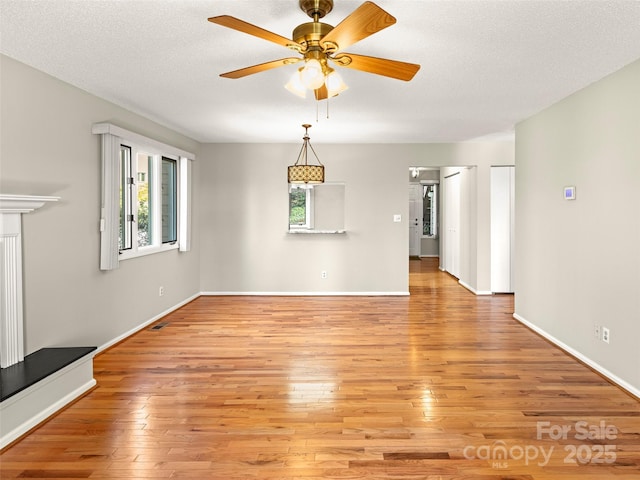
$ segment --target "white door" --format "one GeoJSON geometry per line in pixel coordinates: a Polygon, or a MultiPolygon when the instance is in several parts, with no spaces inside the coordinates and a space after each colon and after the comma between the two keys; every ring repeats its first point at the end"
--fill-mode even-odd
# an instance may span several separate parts
{"type": "Polygon", "coordinates": [[[444,232],[445,266],[445,270],[457,278],[460,278],[460,204],[461,200],[460,191],[460,173],[445,177],[445,188],[444,219],[445,227],[444,232]]]}
{"type": "Polygon", "coordinates": [[[490,208],[491,216],[491,292],[509,293],[514,291],[513,274],[514,215],[515,171],[514,166],[501,166],[499,167],[491,167],[491,204],[490,208]]]}
{"type": "Polygon", "coordinates": [[[419,256],[421,252],[422,222],[423,212],[422,185],[409,185],[409,256],[419,256]]]}

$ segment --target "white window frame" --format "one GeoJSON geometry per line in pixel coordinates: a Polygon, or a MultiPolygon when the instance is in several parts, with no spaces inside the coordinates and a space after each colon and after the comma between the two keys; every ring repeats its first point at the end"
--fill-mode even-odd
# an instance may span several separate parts
{"type": "MultiPolygon", "coordinates": [[[[289,230],[311,230],[314,228],[313,213],[314,213],[313,202],[314,194],[313,185],[305,184],[289,184],[289,196],[292,189],[305,189],[305,224],[289,224],[289,230]]],[[[289,203],[289,217],[291,213],[291,207],[289,203]]]]}
{"type": "MultiPolygon", "coordinates": [[[[177,249],[183,252],[190,250],[191,212],[191,163],[196,155],[138,134],[109,123],[98,123],[93,125],[92,133],[102,135],[102,194],[100,224],[101,241],[100,264],[101,270],[110,270],[118,268],[119,261],[151,254],[177,249]],[[177,160],[177,241],[170,244],[161,244],[161,230],[157,232],[156,237],[160,242],[151,246],[137,247],[137,238],[133,239],[134,248],[122,252],[118,251],[119,223],[119,204],[120,182],[119,173],[121,144],[132,148],[132,158],[135,158],[134,149],[160,158],[154,162],[160,170],[162,156],[177,160]]],[[[156,229],[160,228],[161,222],[156,222],[156,229]]],[[[138,180],[134,172],[134,181],[138,180]]],[[[159,174],[154,178],[160,178],[159,174]]]]}
{"type": "MultiPolygon", "coordinates": [[[[162,243],[161,203],[162,159],[167,158],[179,162],[179,157],[164,154],[148,146],[122,140],[120,145],[131,148],[131,174],[133,193],[132,198],[134,199],[131,212],[133,216],[131,248],[119,250],[119,259],[123,260],[180,248],[177,240],[172,242],[162,243]],[[137,159],[139,154],[151,157],[152,159],[148,177],[151,181],[148,188],[150,201],[149,210],[149,220],[151,227],[150,233],[151,237],[151,244],[144,246],[138,246],[138,227],[139,223],[137,206],[138,190],[138,164],[137,159]]],[[[176,219],[178,226],[180,223],[180,185],[178,177],[177,190],[177,199],[176,219]]],[[[176,165],[177,174],[179,178],[179,170],[176,165]]],[[[176,237],[179,230],[179,226],[176,230],[176,237]]]]}

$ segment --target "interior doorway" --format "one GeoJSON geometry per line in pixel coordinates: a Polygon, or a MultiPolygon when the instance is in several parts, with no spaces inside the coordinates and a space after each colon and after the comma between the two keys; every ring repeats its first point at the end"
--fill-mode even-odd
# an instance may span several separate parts
{"type": "Polygon", "coordinates": [[[515,167],[511,165],[490,166],[489,172],[484,170],[480,173],[477,165],[465,166],[410,167],[409,200],[410,258],[438,257],[439,269],[447,272],[459,280],[461,284],[477,295],[487,295],[493,293],[512,293],[514,289],[514,229],[515,167]],[[435,243],[437,249],[426,254],[427,234],[430,221],[425,213],[428,182],[437,183],[437,228],[430,240],[435,243]],[[417,210],[420,199],[423,205],[422,218],[417,210]],[[425,172],[432,176],[430,180],[424,180],[425,172]],[[417,233],[418,223],[422,225],[421,232],[417,233]],[[485,244],[490,250],[485,252],[485,244]]]}
{"type": "Polygon", "coordinates": [[[440,252],[439,224],[441,215],[439,194],[440,172],[440,167],[410,167],[409,172],[409,253],[409,257],[440,257],[440,252]]]}
{"type": "Polygon", "coordinates": [[[423,221],[423,207],[422,188],[420,184],[413,183],[409,185],[409,257],[420,257],[421,253],[422,227],[423,221]]]}

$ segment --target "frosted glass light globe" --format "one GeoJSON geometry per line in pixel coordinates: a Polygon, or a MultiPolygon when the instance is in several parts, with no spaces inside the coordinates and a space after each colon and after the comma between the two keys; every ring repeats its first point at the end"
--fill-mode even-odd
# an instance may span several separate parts
{"type": "Polygon", "coordinates": [[[324,82],[324,75],[322,71],[322,67],[319,61],[315,59],[311,59],[306,61],[306,66],[301,70],[300,77],[302,82],[306,88],[314,90],[321,87],[324,82]]]}

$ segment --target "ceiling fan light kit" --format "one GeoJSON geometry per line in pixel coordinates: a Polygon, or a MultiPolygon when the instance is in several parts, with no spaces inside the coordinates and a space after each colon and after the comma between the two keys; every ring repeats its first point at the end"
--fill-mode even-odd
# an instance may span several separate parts
{"type": "Polygon", "coordinates": [[[309,70],[308,65],[294,72],[289,81],[284,87],[290,92],[302,98],[306,98],[306,94],[308,90],[316,91],[324,86],[327,89],[326,98],[334,97],[343,92],[349,88],[339,74],[332,68],[326,75],[314,65],[309,70]]]}
{"type": "Polygon", "coordinates": [[[321,87],[325,80],[322,66],[318,60],[312,58],[305,61],[305,66],[299,71],[302,84],[308,89],[315,90],[321,87]]]}
{"type": "Polygon", "coordinates": [[[394,24],[396,19],[371,1],[365,2],[335,27],[318,21],[333,9],[333,0],[299,0],[299,8],[314,20],[302,24],[293,29],[292,40],[228,15],[210,17],[209,21],[280,45],[295,51],[303,57],[290,57],[271,61],[221,74],[222,77],[235,79],[282,66],[304,61],[305,65],[294,73],[285,88],[296,95],[306,97],[306,90],[312,90],[317,101],[323,100],[337,95],[348,88],[342,79],[329,62],[339,67],[344,67],[406,81],[411,80],[419,69],[420,65],[380,58],[347,53],[341,50],[394,24]]]}
{"type": "Polygon", "coordinates": [[[335,96],[341,93],[349,88],[344,81],[337,71],[333,70],[326,77],[325,83],[328,91],[328,96],[331,97],[335,96]]]}
{"type": "Polygon", "coordinates": [[[302,81],[300,70],[296,70],[289,80],[287,84],[285,84],[285,88],[292,93],[302,98],[306,98],[306,94],[307,90],[305,86],[302,81]]]}

